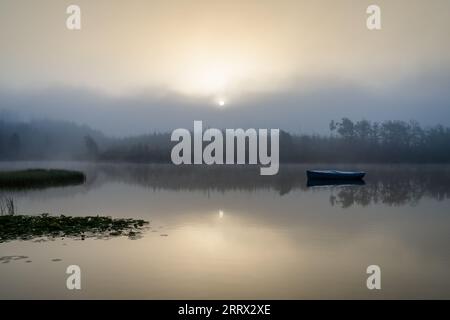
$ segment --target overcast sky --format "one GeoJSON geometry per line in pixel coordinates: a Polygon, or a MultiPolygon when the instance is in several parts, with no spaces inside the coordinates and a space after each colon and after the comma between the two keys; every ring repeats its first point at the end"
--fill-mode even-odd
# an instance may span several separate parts
{"type": "Polygon", "coordinates": [[[324,132],[330,120],[345,116],[355,119],[383,120],[388,119],[417,120],[426,125],[440,123],[450,126],[450,43],[448,39],[450,28],[450,0],[391,0],[387,1],[343,0],[226,0],[182,0],[140,1],[95,0],[49,1],[0,0],[0,109],[14,111],[26,118],[46,118],[70,120],[88,125],[114,135],[134,134],[192,126],[192,120],[204,120],[209,126],[226,127],[277,127],[297,132],[324,132]],[[382,31],[369,31],[366,27],[366,7],[376,3],[382,8],[382,31]],[[74,3],[81,7],[82,30],[69,32],[66,27],[66,7],[74,3]],[[217,106],[222,99],[226,106],[217,106]]]}

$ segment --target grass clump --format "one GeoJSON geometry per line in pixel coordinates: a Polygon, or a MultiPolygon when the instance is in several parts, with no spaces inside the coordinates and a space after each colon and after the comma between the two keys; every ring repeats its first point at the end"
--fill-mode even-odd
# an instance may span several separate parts
{"type": "Polygon", "coordinates": [[[81,184],[84,183],[86,178],[83,172],[76,171],[49,169],[26,169],[28,170],[10,171],[0,171],[0,188],[7,189],[15,189],[42,188],[62,186],[81,184]]]}
{"type": "Polygon", "coordinates": [[[129,219],[116,219],[109,217],[99,216],[77,217],[66,216],[62,215],[58,216],[52,216],[48,214],[42,214],[37,216],[19,215],[6,215],[0,216],[0,243],[15,240],[30,240],[40,238],[55,238],[59,237],[78,238],[82,240],[89,237],[107,239],[112,237],[127,236],[131,239],[139,238],[141,233],[145,229],[148,222],[143,220],[129,219]]]}

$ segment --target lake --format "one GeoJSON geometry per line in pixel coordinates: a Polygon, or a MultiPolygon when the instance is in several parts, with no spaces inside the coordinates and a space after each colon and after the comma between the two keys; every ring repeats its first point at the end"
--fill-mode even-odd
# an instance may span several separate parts
{"type": "Polygon", "coordinates": [[[82,170],[87,174],[85,185],[24,191],[1,191],[13,197],[19,213],[31,215],[45,213],[79,216],[100,215],[145,219],[150,222],[149,228],[136,241],[123,237],[107,239],[54,239],[47,241],[12,241],[0,244],[0,298],[65,299],[306,299],[450,298],[450,165],[340,165],[336,168],[364,170],[368,172],[364,185],[307,185],[305,169],[330,167],[323,165],[284,165],[277,176],[259,176],[259,167],[179,167],[164,165],[14,162],[0,164],[0,169],[43,168],[61,168],[82,170]],[[66,267],[77,264],[81,269],[82,290],[66,289],[66,267]],[[368,265],[377,265],[381,267],[382,290],[368,290],[366,284],[368,265]]]}

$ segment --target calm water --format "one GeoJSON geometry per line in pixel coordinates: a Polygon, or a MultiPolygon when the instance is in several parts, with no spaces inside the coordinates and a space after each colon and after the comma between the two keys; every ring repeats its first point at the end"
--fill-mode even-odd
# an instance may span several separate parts
{"type": "Polygon", "coordinates": [[[204,299],[227,298],[252,299],[347,298],[450,298],[450,166],[351,166],[369,171],[365,185],[307,187],[304,170],[312,166],[284,166],[277,177],[260,177],[258,168],[195,167],[179,168],[168,165],[92,165],[73,163],[2,163],[0,169],[34,167],[73,168],[85,171],[88,177],[86,185],[13,193],[19,213],[28,214],[50,213],[72,215],[100,215],[140,218],[150,221],[150,228],[141,239],[116,238],[108,240],[86,240],[60,239],[46,242],[16,241],[0,244],[0,257],[25,256],[14,261],[4,258],[0,264],[0,298],[75,298],[204,299]],[[380,265],[382,272],[382,291],[369,291],[366,287],[366,267],[373,264],[380,265]],[[80,265],[82,273],[82,291],[66,290],[66,267],[72,264],[80,265]]]}

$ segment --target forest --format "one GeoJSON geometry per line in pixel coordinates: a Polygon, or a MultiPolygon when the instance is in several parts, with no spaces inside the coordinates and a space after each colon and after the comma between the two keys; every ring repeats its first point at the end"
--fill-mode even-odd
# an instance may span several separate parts
{"type": "MultiPolygon", "coordinates": [[[[416,121],[401,121],[395,120],[380,122],[373,122],[366,120],[353,121],[348,118],[330,121],[328,134],[294,134],[281,130],[280,137],[280,163],[446,163],[450,163],[450,128],[439,125],[424,128],[416,121]]],[[[72,160],[81,161],[171,163],[170,153],[174,143],[170,141],[170,133],[154,133],[124,138],[109,137],[100,132],[89,127],[68,122],[44,120],[38,121],[16,121],[0,118],[0,161],[37,160],[72,160]]]]}

